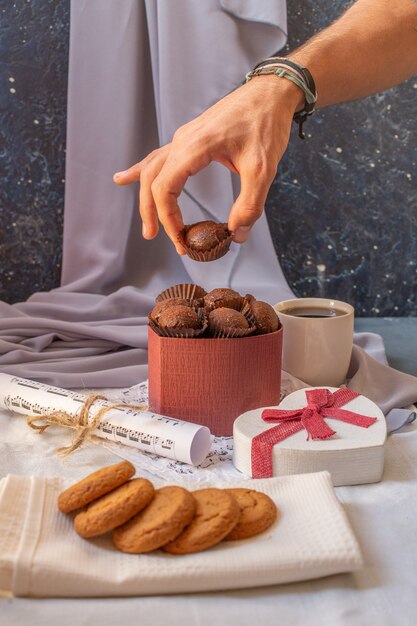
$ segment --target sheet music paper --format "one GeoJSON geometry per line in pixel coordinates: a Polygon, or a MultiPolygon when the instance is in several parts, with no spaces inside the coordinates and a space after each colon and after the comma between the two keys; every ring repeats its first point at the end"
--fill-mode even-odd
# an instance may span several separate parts
{"type": "MultiPolygon", "coordinates": [[[[139,411],[127,408],[115,408],[107,412],[97,428],[93,431],[95,435],[113,442],[119,442],[132,447],[177,461],[199,466],[206,457],[210,449],[211,441],[210,431],[207,427],[160,415],[147,411],[139,411]]],[[[63,410],[75,417],[79,412],[86,399],[85,395],[73,391],[57,388],[49,385],[1,373],[0,378],[0,407],[24,415],[37,415],[41,417],[57,410],[63,410]]],[[[97,400],[91,408],[90,413],[92,418],[103,407],[113,403],[103,400],[97,400]]]]}

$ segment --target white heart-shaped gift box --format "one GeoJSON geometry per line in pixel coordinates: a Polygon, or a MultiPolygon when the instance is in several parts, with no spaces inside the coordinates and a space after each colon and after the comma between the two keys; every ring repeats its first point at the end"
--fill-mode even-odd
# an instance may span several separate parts
{"type": "MultiPolygon", "coordinates": [[[[377,419],[368,429],[327,417],[323,419],[337,433],[330,438],[317,440],[308,439],[306,430],[299,431],[275,445],[272,452],[273,476],[280,476],[316,472],[326,470],[330,472],[334,486],[362,484],[377,482],[382,478],[384,459],[384,448],[387,432],[385,417],[377,405],[361,394],[340,408],[377,419]]],[[[278,408],[282,410],[290,410],[299,409],[306,406],[307,401],[305,392],[314,388],[307,388],[291,393],[280,403],[279,407],[265,407],[249,411],[241,415],[235,420],[233,432],[234,440],[234,453],[233,462],[236,468],[247,476],[252,476],[251,450],[253,438],[276,425],[262,421],[261,415],[265,408],[278,408]]],[[[336,388],[326,387],[330,392],[336,392],[336,388]]]]}

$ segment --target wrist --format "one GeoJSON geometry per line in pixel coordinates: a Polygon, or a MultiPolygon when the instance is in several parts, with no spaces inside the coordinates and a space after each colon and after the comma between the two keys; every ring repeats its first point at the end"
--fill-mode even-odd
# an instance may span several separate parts
{"type": "Polygon", "coordinates": [[[248,88],[252,84],[252,88],[261,91],[263,96],[268,98],[269,102],[273,102],[276,106],[281,114],[283,109],[288,111],[292,118],[295,112],[302,109],[304,105],[305,99],[303,91],[295,84],[283,77],[280,77],[273,74],[268,75],[261,75],[253,77],[251,81],[247,83],[248,88]]]}
{"type": "Polygon", "coordinates": [[[305,102],[305,97],[304,93],[301,88],[292,82],[285,78],[281,77],[275,76],[276,81],[280,81],[280,90],[282,91],[283,95],[291,108],[293,114],[297,111],[303,109],[305,102]]]}

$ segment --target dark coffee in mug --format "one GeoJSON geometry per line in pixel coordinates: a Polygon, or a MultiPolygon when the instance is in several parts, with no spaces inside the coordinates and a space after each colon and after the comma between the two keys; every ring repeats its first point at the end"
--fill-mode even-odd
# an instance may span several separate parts
{"type": "Polygon", "coordinates": [[[286,315],[291,315],[296,317],[311,318],[328,318],[339,317],[347,314],[347,312],[343,310],[336,308],[323,307],[311,306],[307,306],[303,307],[295,307],[284,309],[280,312],[286,315]]]}

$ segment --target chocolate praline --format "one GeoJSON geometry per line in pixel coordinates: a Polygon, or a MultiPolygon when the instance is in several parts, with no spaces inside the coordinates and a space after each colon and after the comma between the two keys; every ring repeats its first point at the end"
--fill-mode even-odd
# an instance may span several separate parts
{"type": "Polygon", "coordinates": [[[215,309],[220,307],[224,307],[237,310],[238,312],[242,307],[244,298],[237,292],[228,288],[216,288],[209,292],[204,298],[204,306],[209,310],[215,309]]]}
{"type": "Polygon", "coordinates": [[[265,334],[275,332],[279,327],[279,319],[273,307],[269,304],[262,301],[255,300],[251,302],[251,312],[254,319],[258,334],[265,334]]]}
{"type": "Polygon", "coordinates": [[[161,329],[197,329],[201,327],[200,320],[197,313],[193,309],[188,306],[182,305],[175,305],[165,310],[159,317],[158,324],[161,329]]]}
{"type": "Polygon", "coordinates": [[[224,307],[213,309],[209,314],[208,319],[208,324],[211,331],[220,331],[225,333],[236,330],[247,330],[249,327],[249,323],[243,314],[236,310],[224,307]]]}
{"type": "Polygon", "coordinates": [[[191,225],[187,225],[184,229],[183,234],[184,243],[193,250],[199,252],[205,252],[213,249],[221,242],[231,236],[226,223],[218,223],[211,221],[202,221],[191,225]]]}
{"type": "Polygon", "coordinates": [[[159,319],[162,313],[168,309],[178,305],[186,306],[190,307],[191,306],[190,302],[182,298],[177,297],[171,298],[158,302],[152,310],[150,314],[151,318],[157,322],[159,319]]]}

